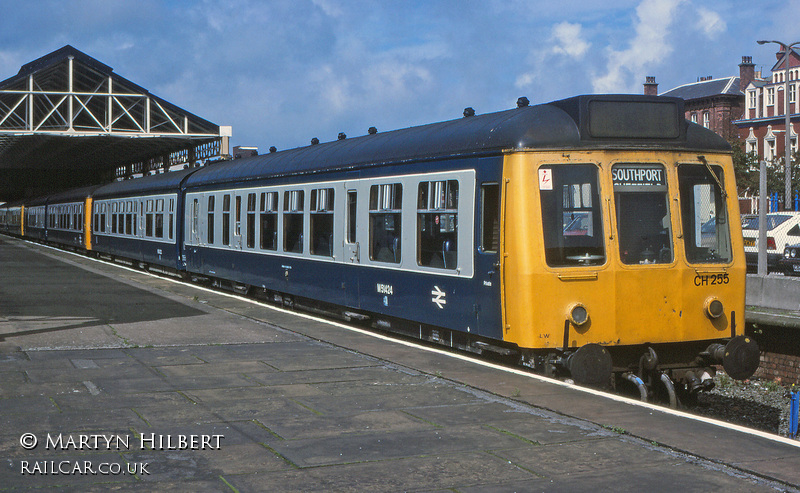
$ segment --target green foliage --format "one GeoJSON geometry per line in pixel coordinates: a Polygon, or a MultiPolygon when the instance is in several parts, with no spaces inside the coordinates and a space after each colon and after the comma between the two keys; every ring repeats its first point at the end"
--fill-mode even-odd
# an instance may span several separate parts
{"type": "Polygon", "coordinates": [[[757,194],[759,189],[759,182],[758,161],[753,153],[746,153],[744,143],[740,138],[730,142],[733,150],[733,155],[732,157],[734,168],[735,177],[737,185],[737,190],[740,196],[744,195],[744,192],[748,191],[752,194],[757,194]]]}
{"type": "MultiPolygon", "coordinates": [[[[736,139],[729,142],[732,147],[733,153],[732,157],[738,194],[742,197],[747,191],[751,195],[758,195],[759,189],[759,168],[760,164],[755,153],[745,153],[745,143],[740,139],[736,139]]],[[[785,192],[785,177],[784,156],[780,156],[767,165],[767,189],[769,194],[778,193],[780,198],[780,203],[783,204],[783,196],[785,192]]],[[[800,157],[796,151],[792,157],[792,186],[793,194],[800,190],[800,168],[798,164],[800,157]]]]}

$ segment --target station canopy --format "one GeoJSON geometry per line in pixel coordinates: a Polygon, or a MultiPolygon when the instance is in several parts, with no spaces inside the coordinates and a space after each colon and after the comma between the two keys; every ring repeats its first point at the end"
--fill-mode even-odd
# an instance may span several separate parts
{"type": "Polygon", "coordinates": [[[229,150],[230,127],[216,125],[154,95],[144,88],[114,73],[112,68],[70,46],[65,47],[23,66],[17,75],[0,82],[0,202],[41,195],[68,188],[107,182],[115,179],[188,165],[193,166],[200,160],[210,160],[227,157],[229,150]]]}

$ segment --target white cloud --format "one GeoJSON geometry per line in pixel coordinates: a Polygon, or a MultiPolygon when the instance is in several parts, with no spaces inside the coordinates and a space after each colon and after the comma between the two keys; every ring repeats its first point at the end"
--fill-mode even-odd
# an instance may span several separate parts
{"type": "Polygon", "coordinates": [[[342,16],[343,10],[341,6],[336,2],[332,0],[312,0],[313,4],[318,7],[327,15],[334,18],[342,16]]]}
{"type": "Polygon", "coordinates": [[[582,28],[581,24],[574,24],[567,22],[563,22],[556,25],[553,29],[552,39],[556,41],[557,45],[553,48],[553,52],[559,54],[565,54],[571,57],[580,57],[588,51],[591,45],[582,39],[581,40],[582,28]]]}
{"type": "MultiPolygon", "coordinates": [[[[530,59],[531,64],[535,67],[539,67],[544,66],[546,59],[553,55],[565,55],[571,60],[577,59],[583,56],[590,48],[592,45],[583,39],[582,26],[578,24],[566,22],[562,22],[555,25],[552,29],[550,40],[554,42],[553,46],[544,50],[531,52],[530,59]]],[[[521,74],[517,76],[514,82],[514,86],[518,89],[524,89],[529,87],[537,81],[541,79],[540,74],[541,70],[533,70],[521,74]]]]}
{"type": "Polygon", "coordinates": [[[706,8],[700,7],[698,10],[698,18],[695,25],[697,29],[704,33],[707,37],[712,39],[721,33],[725,32],[727,28],[726,24],[719,14],[706,8]]]}
{"type": "Polygon", "coordinates": [[[637,88],[643,79],[647,68],[658,62],[672,52],[668,37],[670,28],[673,22],[677,8],[685,0],[643,0],[636,9],[635,30],[635,35],[631,40],[628,48],[620,51],[610,50],[606,67],[606,73],[594,78],[593,87],[594,92],[607,93],[620,92],[629,93],[638,92],[637,88]]]}

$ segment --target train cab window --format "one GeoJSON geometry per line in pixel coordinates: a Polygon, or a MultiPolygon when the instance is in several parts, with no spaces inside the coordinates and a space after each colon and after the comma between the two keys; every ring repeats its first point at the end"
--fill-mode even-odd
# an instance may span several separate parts
{"type": "Polygon", "coordinates": [[[544,166],[540,168],[538,178],[541,202],[541,210],[546,263],[550,266],[555,267],[601,265],[606,261],[604,243],[601,206],[599,196],[597,167],[589,164],[572,164],[566,165],[544,166]]]}
{"type": "Polygon", "coordinates": [[[292,190],[284,193],[283,224],[284,243],[283,247],[285,252],[296,253],[303,253],[304,197],[304,190],[292,190]]]}
{"type": "Polygon", "coordinates": [[[687,259],[688,263],[729,263],[732,259],[732,249],[724,189],[722,188],[724,177],[722,169],[718,166],[685,164],[678,167],[678,171],[681,205],[682,228],[687,259]]]}
{"type": "Polygon", "coordinates": [[[246,244],[247,248],[254,248],[255,245],[256,210],[256,193],[250,193],[249,192],[247,202],[246,231],[246,244]]]}
{"type": "Polygon", "coordinates": [[[311,191],[310,216],[310,233],[311,237],[310,252],[313,255],[332,257],[333,253],[334,191],[333,187],[332,188],[316,189],[311,191]]]}
{"type": "Polygon", "coordinates": [[[450,269],[457,269],[458,201],[458,181],[454,180],[422,182],[418,186],[417,215],[418,222],[417,233],[417,264],[423,266],[450,269]]]}
{"type": "Polygon", "coordinates": [[[226,193],[223,197],[222,220],[222,241],[223,245],[230,245],[230,195],[226,193]]]}
{"type": "Polygon", "coordinates": [[[661,165],[647,164],[618,164],[612,167],[612,178],[614,189],[620,258],[623,263],[630,265],[672,263],[673,257],[672,230],[669,209],[669,201],[665,168],[661,165]]]}
{"type": "Polygon", "coordinates": [[[260,197],[260,249],[275,251],[278,247],[277,230],[278,208],[278,192],[263,192],[260,197]]]}
{"type": "Polygon", "coordinates": [[[499,188],[499,184],[493,183],[481,185],[481,250],[484,252],[497,252],[499,248],[500,201],[499,188]]]}
{"type": "Polygon", "coordinates": [[[401,263],[401,232],[402,184],[392,184],[374,185],[370,187],[369,212],[369,233],[370,241],[369,254],[371,260],[390,263],[401,263]]]}

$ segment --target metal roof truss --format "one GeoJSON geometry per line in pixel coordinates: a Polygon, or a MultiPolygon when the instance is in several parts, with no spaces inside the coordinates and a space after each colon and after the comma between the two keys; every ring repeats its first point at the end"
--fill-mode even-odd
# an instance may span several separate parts
{"type": "Polygon", "coordinates": [[[218,137],[218,132],[201,122],[194,122],[187,114],[182,114],[140,88],[82,65],[78,71],[73,56],[63,62],[13,82],[0,91],[0,133],[19,135],[44,134],[77,135],[153,136],[218,137]]]}

